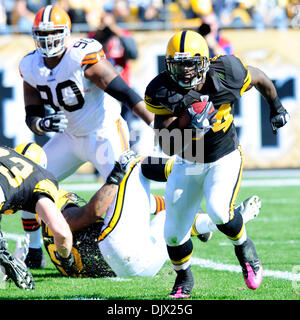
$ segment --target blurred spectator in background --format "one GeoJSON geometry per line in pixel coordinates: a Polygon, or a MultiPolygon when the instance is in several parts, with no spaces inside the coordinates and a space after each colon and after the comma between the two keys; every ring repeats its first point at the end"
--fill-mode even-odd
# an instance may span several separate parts
{"type": "Polygon", "coordinates": [[[137,1],[138,9],[138,19],[141,21],[149,21],[160,20],[161,18],[161,12],[163,8],[163,1],[161,0],[139,0],[137,1]]]}
{"type": "Polygon", "coordinates": [[[300,28],[300,1],[298,0],[290,0],[287,6],[287,14],[289,19],[291,19],[291,27],[294,28],[300,28]]]}
{"type": "Polygon", "coordinates": [[[100,42],[103,46],[107,59],[114,65],[116,70],[120,73],[121,77],[130,85],[130,71],[129,60],[137,59],[138,55],[138,51],[136,43],[130,32],[119,27],[113,14],[108,12],[103,12],[100,24],[96,31],[90,32],[89,35],[90,38],[94,38],[100,42]]]}
{"type": "Polygon", "coordinates": [[[169,10],[171,14],[172,14],[176,13],[177,17],[183,19],[192,19],[197,18],[200,16],[198,15],[206,14],[210,13],[212,10],[212,4],[211,0],[171,0],[168,4],[169,10]],[[178,14],[178,10],[179,10],[181,14],[178,14]]]}
{"type": "Polygon", "coordinates": [[[32,26],[35,15],[41,8],[52,3],[54,1],[48,0],[16,0],[15,3],[14,7],[11,13],[11,24],[16,25],[17,25],[20,31],[21,32],[26,33],[30,33],[31,35],[32,30],[32,26]]]}
{"type": "Polygon", "coordinates": [[[214,0],[212,4],[214,11],[218,18],[220,25],[227,27],[241,28],[245,26],[251,26],[252,21],[250,11],[257,1],[258,0],[249,0],[245,1],[235,0],[214,0]]]}
{"type": "Polygon", "coordinates": [[[5,7],[3,2],[5,1],[1,0],[0,3],[0,34],[4,32],[6,32],[7,22],[7,17],[5,7]]]}
{"type": "Polygon", "coordinates": [[[61,6],[69,15],[73,26],[76,24],[87,24],[91,28],[96,28],[99,24],[103,9],[103,0],[57,0],[57,5],[61,6]]]}
{"type": "Polygon", "coordinates": [[[9,26],[13,23],[11,23],[12,13],[14,9],[16,0],[2,0],[0,1],[1,15],[1,25],[2,27],[1,32],[5,32],[8,31],[7,26],[9,26]]]}
{"type": "MultiPolygon", "coordinates": [[[[112,12],[106,12],[104,11],[101,18],[99,27],[94,31],[89,33],[89,37],[98,40],[102,45],[107,58],[115,68],[116,70],[127,84],[131,86],[131,82],[130,61],[138,58],[138,50],[137,45],[130,31],[122,29],[117,23],[116,19],[113,13],[114,11],[112,7],[112,12]]],[[[153,130],[149,127],[144,125],[143,121],[132,113],[126,105],[122,105],[122,110],[121,115],[127,122],[130,131],[131,139],[131,148],[138,153],[142,153],[140,141],[142,136],[146,130],[153,130]]],[[[149,143],[145,144],[145,140],[143,140],[144,147],[149,147],[149,143]]]]}
{"type": "Polygon", "coordinates": [[[221,33],[218,20],[216,14],[213,12],[209,13],[209,14],[201,16],[202,23],[197,31],[206,39],[209,48],[210,54],[210,58],[218,55],[233,55],[233,48],[229,40],[224,37],[221,33]]]}
{"type": "Polygon", "coordinates": [[[281,30],[287,30],[287,8],[288,0],[257,0],[255,4],[252,9],[252,13],[253,27],[259,30],[265,30],[266,27],[275,27],[281,30]]]}
{"type": "Polygon", "coordinates": [[[103,3],[103,9],[104,11],[112,13],[114,15],[116,22],[122,22],[127,21],[131,14],[129,3],[129,1],[125,0],[112,0],[114,1],[108,0],[104,0],[103,3]]]}

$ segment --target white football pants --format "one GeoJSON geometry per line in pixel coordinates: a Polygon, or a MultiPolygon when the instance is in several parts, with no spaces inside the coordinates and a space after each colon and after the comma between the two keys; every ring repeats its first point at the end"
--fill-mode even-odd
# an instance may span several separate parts
{"type": "Polygon", "coordinates": [[[137,164],[124,179],[120,186],[119,191],[113,204],[108,211],[106,215],[102,232],[99,238],[99,247],[103,256],[114,272],[120,277],[133,276],[154,276],[161,268],[168,257],[166,246],[163,235],[164,222],[165,218],[165,211],[158,212],[151,221],[150,216],[150,183],[142,174],[140,168],[140,164],[137,164]]]}
{"type": "Polygon", "coordinates": [[[60,181],[71,175],[84,163],[90,161],[105,180],[113,168],[115,160],[118,160],[121,153],[129,148],[129,131],[126,122],[121,118],[114,123],[110,127],[102,128],[85,136],[76,136],[68,134],[67,132],[55,134],[43,147],[47,156],[48,162],[47,169],[60,181]]]}
{"type": "Polygon", "coordinates": [[[166,213],[166,220],[164,232],[166,243],[170,246],[175,246],[185,243],[190,237],[190,231],[197,211],[203,198],[206,198],[206,211],[214,224],[223,224],[229,221],[233,213],[235,202],[240,186],[242,176],[243,162],[240,148],[212,163],[192,163],[181,158],[177,157],[173,166],[172,171],[168,178],[165,195],[166,213]]]}

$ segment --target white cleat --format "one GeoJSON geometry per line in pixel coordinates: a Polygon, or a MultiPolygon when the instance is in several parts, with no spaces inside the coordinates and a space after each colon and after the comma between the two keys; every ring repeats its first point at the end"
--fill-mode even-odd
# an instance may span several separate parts
{"type": "Polygon", "coordinates": [[[242,202],[242,203],[235,209],[239,211],[243,218],[244,223],[248,223],[247,222],[252,220],[258,216],[260,212],[261,206],[261,199],[256,195],[254,195],[247,199],[242,202]]]}

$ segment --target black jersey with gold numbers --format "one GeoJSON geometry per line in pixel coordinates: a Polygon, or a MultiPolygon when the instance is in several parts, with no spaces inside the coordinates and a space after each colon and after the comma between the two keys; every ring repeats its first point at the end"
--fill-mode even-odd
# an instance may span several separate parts
{"type": "Polygon", "coordinates": [[[35,209],[36,203],[41,196],[47,196],[55,202],[58,194],[58,184],[56,179],[51,173],[27,158],[10,148],[5,146],[0,146],[0,184],[1,188],[0,213],[3,214],[11,214],[22,209],[30,212],[35,213],[35,209]]]}
{"type": "Polygon", "coordinates": [[[162,72],[151,81],[148,85],[145,92],[145,101],[147,109],[157,115],[171,115],[178,116],[183,108],[187,108],[193,101],[199,100],[202,95],[208,96],[209,101],[213,102],[214,106],[218,111],[216,116],[217,120],[212,129],[208,131],[202,139],[193,138],[191,145],[186,148],[183,153],[179,155],[188,160],[199,162],[213,162],[236,149],[239,143],[236,130],[233,122],[234,104],[243,94],[251,82],[251,77],[247,68],[240,59],[232,55],[226,56],[218,56],[211,59],[209,70],[206,77],[206,82],[199,92],[183,89],[172,80],[166,71],[162,72]]]}

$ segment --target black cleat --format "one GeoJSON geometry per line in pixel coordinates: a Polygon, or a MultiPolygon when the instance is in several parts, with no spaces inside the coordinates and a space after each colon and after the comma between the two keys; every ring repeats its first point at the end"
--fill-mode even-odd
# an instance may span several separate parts
{"type": "Polygon", "coordinates": [[[242,245],[235,246],[235,252],[241,266],[244,280],[248,288],[254,290],[258,288],[262,282],[263,274],[261,263],[257,255],[255,247],[251,239],[248,238],[242,245]]]}
{"type": "Polygon", "coordinates": [[[42,248],[29,248],[27,255],[25,259],[25,263],[28,268],[35,269],[42,269],[46,267],[46,261],[42,248]]]}
{"type": "Polygon", "coordinates": [[[203,242],[206,242],[210,240],[212,236],[212,232],[208,232],[206,233],[197,235],[198,239],[203,242]]]}
{"type": "Polygon", "coordinates": [[[4,249],[0,251],[0,264],[4,267],[7,278],[8,281],[9,279],[13,280],[17,287],[28,290],[34,290],[35,286],[35,283],[33,278],[30,272],[26,267],[24,263],[14,257],[11,253],[4,249]]]}
{"type": "Polygon", "coordinates": [[[182,298],[189,298],[191,292],[194,285],[194,281],[192,272],[190,266],[185,270],[175,271],[177,272],[177,276],[172,290],[170,294],[170,297],[175,299],[182,298]]]}

